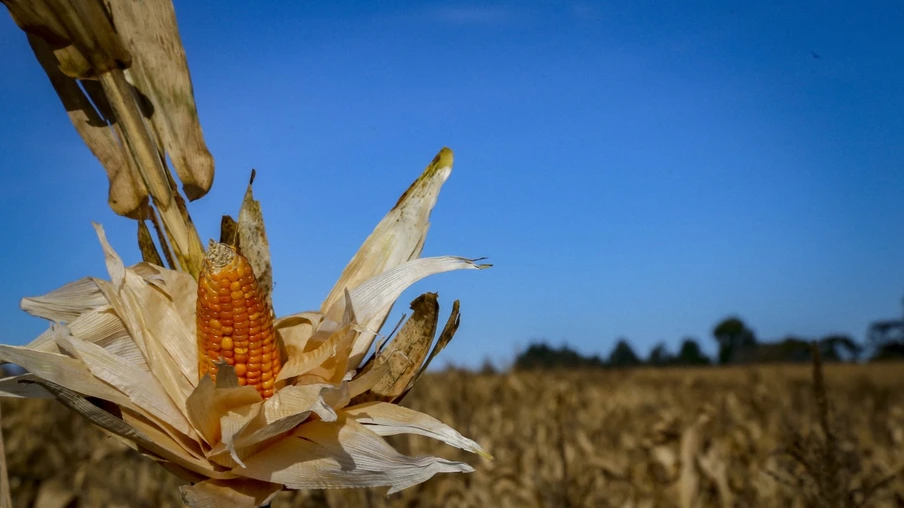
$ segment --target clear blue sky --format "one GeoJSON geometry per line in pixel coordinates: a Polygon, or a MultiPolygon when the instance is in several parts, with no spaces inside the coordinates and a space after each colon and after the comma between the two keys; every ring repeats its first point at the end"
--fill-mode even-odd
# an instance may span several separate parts
{"type": "MultiPolygon", "coordinates": [[[[438,290],[444,313],[460,297],[464,323],[444,358],[460,364],[477,365],[486,357],[504,363],[535,337],[572,345],[583,352],[607,354],[621,335],[644,354],[660,339],[674,349],[683,336],[696,336],[712,352],[711,328],[723,317],[737,313],[765,340],[795,334],[811,338],[840,331],[862,340],[870,320],[900,316],[904,284],[904,6],[901,2],[690,2],[408,3],[180,2],[175,3],[206,139],[215,157],[217,174],[211,194],[190,208],[203,238],[215,236],[220,213],[236,212],[250,168],[257,168],[256,196],[263,202],[273,254],[278,314],[316,308],[364,237],[442,146],[455,149],[456,165],[435,209],[424,255],[488,256],[496,266],[488,271],[445,274],[426,280],[404,295],[396,317],[419,291],[438,290]]],[[[104,275],[102,256],[89,222],[100,221],[127,262],[138,261],[133,223],[107,209],[105,173],[76,134],[20,32],[6,14],[0,16],[0,150],[4,183],[0,190],[0,214],[4,224],[0,260],[7,270],[0,291],[1,341],[21,344],[46,327],[17,308],[21,296],[41,294],[84,275],[104,275]]]]}

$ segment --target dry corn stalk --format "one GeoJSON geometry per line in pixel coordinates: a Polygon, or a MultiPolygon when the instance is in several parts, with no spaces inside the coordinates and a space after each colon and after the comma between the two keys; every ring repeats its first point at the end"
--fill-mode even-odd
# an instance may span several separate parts
{"type": "Polygon", "coordinates": [[[188,199],[193,200],[204,196],[212,185],[214,170],[213,159],[205,144],[196,111],[188,68],[179,35],[172,3],[167,0],[149,0],[141,2],[103,2],[96,0],[2,0],[15,21],[25,32],[37,59],[50,79],[75,128],[106,170],[110,182],[108,202],[115,213],[141,221],[151,219],[157,227],[165,259],[170,259],[172,250],[179,265],[170,268],[185,270],[196,277],[203,257],[203,247],[166,163],[167,155],[172,161],[188,199]],[[163,227],[154,220],[158,213],[163,227]]]}
{"type": "MultiPolygon", "coordinates": [[[[25,375],[0,380],[0,396],[54,397],[194,485],[183,489],[183,498],[190,506],[259,506],[283,489],[389,486],[390,493],[425,481],[440,472],[473,472],[471,465],[423,455],[421,458],[398,453],[381,436],[415,432],[488,457],[476,443],[429,416],[382,400],[393,400],[400,390],[408,390],[424,367],[422,363],[433,340],[438,312],[419,313],[417,330],[399,336],[383,350],[389,355],[405,354],[411,364],[403,373],[384,361],[359,369],[361,359],[402,291],[426,276],[453,270],[485,268],[470,259],[452,256],[418,258],[440,187],[451,172],[452,151],[444,148],[363,244],[320,309],[276,318],[269,329],[269,280],[255,282],[256,265],[269,272],[269,256],[260,208],[248,187],[236,227],[243,255],[233,246],[213,244],[209,263],[199,282],[185,273],[144,262],[127,268],[96,225],[111,280],[85,278],[38,298],[23,298],[22,309],[53,322],[49,330],[24,347],[0,345],[0,362],[16,363],[31,372],[25,375]],[[374,394],[372,387],[389,387],[392,399],[382,389],[374,394]],[[98,406],[86,398],[106,401],[98,406]]],[[[433,354],[448,342],[458,323],[457,304],[433,354]]]]}

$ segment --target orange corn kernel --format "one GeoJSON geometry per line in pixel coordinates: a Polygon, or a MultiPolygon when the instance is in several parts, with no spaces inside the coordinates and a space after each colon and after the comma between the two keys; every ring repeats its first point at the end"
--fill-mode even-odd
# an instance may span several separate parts
{"type": "Polygon", "coordinates": [[[233,367],[241,385],[254,386],[264,398],[271,396],[274,389],[273,382],[281,367],[281,360],[272,345],[273,337],[273,317],[270,307],[247,259],[229,245],[211,241],[199,278],[197,306],[197,339],[199,363],[199,376],[210,375],[215,382],[217,369],[214,362],[224,361],[233,367]],[[267,357],[262,365],[264,353],[267,357]]]}

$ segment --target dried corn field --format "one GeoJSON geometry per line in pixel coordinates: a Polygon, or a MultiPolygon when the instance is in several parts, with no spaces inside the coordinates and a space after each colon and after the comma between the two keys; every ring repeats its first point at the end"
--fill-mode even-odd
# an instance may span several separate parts
{"type": "MultiPolygon", "coordinates": [[[[474,474],[438,476],[426,483],[387,498],[384,490],[346,490],[317,493],[283,493],[272,502],[272,507],[303,506],[518,506],[807,506],[807,495],[818,490],[803,466],[776,451],[787,449],[801,457],[821,457],[810,369],[806,366],[773,366],[753,368],[526,373],[483,375],[453,371],[428,375],[404,403],[432,414],[479,441],[496,456],[489,462],[416,436],[392,440],[402,453],[432,453],[473,463],[478,470],[474,474]]],[[[3,401],[3,427],[15,506],[181,506],[175,477],[95,429],[53,401],[3,401]]],[[[881,483],[867,506],[902,506],[904,494],[904,364],[887,364],[874,366],[832,365],[826,371],[838,463],[836,469],[810,461],[816,477],[829,475],[853,503],[861,500],[865,487],[881,483]]]]}

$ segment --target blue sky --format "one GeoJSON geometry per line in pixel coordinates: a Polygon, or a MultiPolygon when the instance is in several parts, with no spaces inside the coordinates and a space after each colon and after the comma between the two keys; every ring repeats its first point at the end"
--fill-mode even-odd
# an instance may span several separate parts
{"type": "MultiPolygon", "coordinates": [[[[486,357],[503,364],[535,338],[570,344],[583,352],[606,354],[623,335],[644,355],[659,340],[676,348],[681,338],[694,335],[712,353],[711,328],[724,316],[738,313],[763,339],[845,333],[862,340],[870,320],[899,317],[904,287],[904,11],[902,2],[777,2],[669,3],[659,2],[359,3],[219,2],[214,6],[180,1],[175,4],[206,138],[218,171],[211,194],[190,207],[202,238],[214,237],[221,213],[236,213],[250,168],[259,170],[255,191],[265,210],[275,272],[275,306],[279,314],[315,308],[370,230],[443,145],[454,149],[457,163],[433,214],[425,255],[489,256],[492,270],[445,274],[423,281],[403,296],[396,317],[419,292],[438,290],[443,313],[461,298],[464,324],[444,355],[447,361],[474,366],[486,357]]],[[[89,222],[98,220],[127,262],[138,262],[133,222],[115,216],[106,205],[106,176],[78,137],[18,29],[8,16],[0,16],[3,71],[0,75],[3,239],[0,260],[8,271],[0,292],[0,341],[22,344],[47,326],[17,309],[21,296],[42,294],[80,276],[104,276],[102,255],[89,222]]]]}

